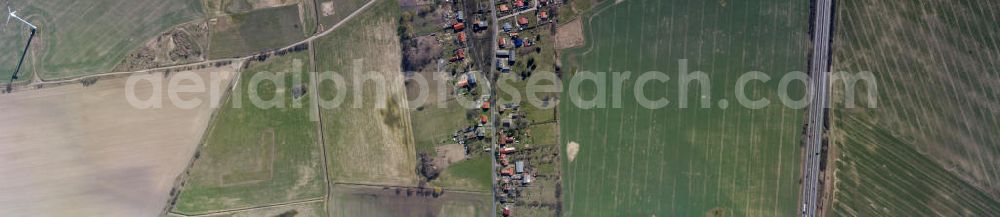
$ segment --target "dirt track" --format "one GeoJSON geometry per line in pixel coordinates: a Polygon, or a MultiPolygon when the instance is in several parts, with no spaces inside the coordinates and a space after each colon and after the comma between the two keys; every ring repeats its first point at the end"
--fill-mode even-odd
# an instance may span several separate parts
{"type": "MultiPolygon", "coordinates": [[[[88,87],[72,84],[0,95],[0,133],[0,178],[0,216],[155,216],[162,210],[176,178],[186,167],[210,118],[212,110],[207,103],[211,100],[208,93],[196,93],[178,94],[183,99],[200,99],[205,103],[193,109],[182,109],[167,103],[160,109],[141,110],[129,104],[125,95],[125,78],[101,80],[88,87]]],[[[227,84],[232,77],[234,68],[211,69],[221,79],[220,83],[227,84]]],[[[141,98],[151,96],[153,88],[147,83],[141,82],[134,92],[141,98]]],[[[210,73],[198,72],[193,74],[207,79],[210,73]]],[[[188,72],[174,72],[168,79],[188,72]]],[[[163,100],[169,99],[164,91],[163,100]]],[[[163,77],[162,73],[151,76],[163,77]]]]}

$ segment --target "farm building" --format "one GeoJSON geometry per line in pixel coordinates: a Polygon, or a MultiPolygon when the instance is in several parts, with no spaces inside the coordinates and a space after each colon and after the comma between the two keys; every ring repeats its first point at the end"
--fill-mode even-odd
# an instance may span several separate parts
{"type": "Polygon", "coordinates": [[[463,22],[464,20],[464,15],[463,11],[458,11],[456,15],[456,19],[460,22],[463,22]]]}
{"type": "Polygon", "coordinates": [[[477,79],[474,73],[470,72],[469,71],[466,75],[466,79],[469,85],[473,87],[477,85],[477,79]]]}
{"type": "Polygon", "coordinates": [[[514,174],[514,168],[509,167],[501,170],[501,175],[506,176],[513,176],[514,174]]]}
{"type": "Polygon", "coordinates": [[[528,185],[529,184],[533,181],[533,177],[529,174],[526,174],[522,180],[522,184],[524,185],[528,185]]]}
{"type": "Polygon", "coordinates": [[[497,50],[496,53],[497,57],[504,58],[509,57],[511,53],[509,50],[497,50]]]}
{"type": "Polygon", "coordinates": [[[455,62],[460,61],[465,59],[465,54],[463,49],[459,49],[455,51],[455,55],[450,59],[450,61],[455,62]]]}
{"type": "Polygon", "coordinates": [[[524,173],[525,167],[525,162],[523,161],[516,161],[515,164],[515,172],[519,174],[522,173],[524,173]]]}
{"type": "Polygon", "coordinates": [[[507,103],[503,105],[502,110],[515,110],[519,108],[519,104],[515,103],[507,103]]]}
{"type": "Polygon", "coordinates": [[[526,27],[529,23],[529,20],[525,17],[519,17],[517,20],[518,25],[522,28],[526,27]]]}
{"type": "Polygon", "coordinates": [[[515,64],[516,58],[516,53],[518,52],[510,52],[510,56],[508,58],[509,63],[513,64],[514,62],[515,64]]]}
{"type": "MultiPolygon", "coordinates": [[[[474,74],[470,72],[471,73],[464,74],[462,75],[456,85],[460,88],[472,88],[476,86],[477,84],[477,80],[474,74]]],[[[470,129],[466,131],[473,131],[470,129]]]]}
{"type": "Polygon", "coordinates": [[[509,65],[507,65],[506,61],[500,60],[498,58],[497,63],[497,68],[502,72],[508,72],[511,70],[509,65]]]}
{"type": "Polygon", "coordinates": [[[467,36],[464,32],[460,32],[459,34],[458,32],[457,38],[460,44],[465,44],[467,41],[467,36]]]}

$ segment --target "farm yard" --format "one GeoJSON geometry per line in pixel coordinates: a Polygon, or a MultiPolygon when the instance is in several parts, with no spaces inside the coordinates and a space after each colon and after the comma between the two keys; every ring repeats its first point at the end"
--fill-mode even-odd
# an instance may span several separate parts
{"type": "Polygon", "coordinates": [[[304,51],[270,58],[264,62],[253,62],[241,75],[237,86],[223,105],[207,132],[207,136],[178,199],[174,211],[183,214],[192,215],[232,209],[254,207],[284,202],[323,197],[325,185],[323,164],[315,122],[310,120],[309,98],[305,96],[310,77],[306,74],[309,58],[304,51]],[[273,73],[282,83],[265,82],[250,88],[252,77],[262,73],[273,73]],[[252,104],[254,97],[264,100],[274,100],[281,107],[263,108],[252,104]],[[296,80],[303,82],[296,85],[296,80]]]}
{"type": "MultiPolygon", "coordinates": [[[[563,215],[571,216],[795,216],[800,174],[800,143],[804,111],[785,107],[778,102],[778,80],[788,72],[807,70],[808,2],[768,1],[652,1],[631,0],[618,3],[605,1],[584,18],[585,46],[567,51],[562,62],[571,64],[563,67],[570,73],[582,71],[613,72],[631,71],[634,79],[640,73],[654,70],[664,72],[672,78],[668,83],[650,82],[641,90],[648,99],[666,98],[671,101],[665,108],[651,109],[640,107],[634,96],[634,80],[627,80],[622,87],[622,108],[580,108],[571,102],[572,97],[593,98],[598,87],[614,88],[612,84],[583,81],[578,92],[565,85],[559,112],[561,143],[566,144],[563,154],[563,215]],[[749,71],[761,71],[773,78],[768,82],[751,82],[744,88],[751,99],[768,98],[773,104],[761,109],[749,109],[736,104],[736,78],[749,71]],[[703,71],[709,76],[710,92],[702,92],[697,81],[687,87],[678,86],[678,69],[682,58],[687,60],[688,72],[703,71]],[[679,88],[691,90],[687,95],[688,109],[680,106],[679,88]],[[709,101],[711,108],[700,108],[701,98],[709,101]]],[[[805,85],[793,83],[790,89],[792,99],[803,97],[805,85]]],[[[606,104],[613,105],[610,94],[606,104]]]]}
{"type": "Polygon", "coordinates": [[[211,47],[208,57],[215,59],[250,55],[259,52],[281,48],[306,38],[302,29],[302,20],[299,15],[300,11],[298,5],[288,5],[272,8],[268,8],[214,18],[209,21],[212,30],[211,47]]]}
{"type": "Polygon", "coordinates": [[[997,57],[1000,29],[997,25],[1000,4],[988,1],[901,1],[872,0],[868,1],[838,1],[834,45],[833,70],[854,73],[869,71],[875,76],[876,92],[864,87],[867,83],[859,82],[854,94],[857,108],[848,108],[844,101],[850,93],[841,82],[830,82],[834,89],[831,135],[834,176],[833,197],[827,199],[829,216],[990,216],[1000,213],[1000,189],[996,183],[1000,176],[997,166],[1000,162],[1000,124],[998,120],[997,57]],[[876,93],[877,108],[868,108],[867,93],[876,93]]]}
{"type": "MultiPolygon", "coordinates": [[[[129,103],[126,97],[130,90],[140,99],[147,99],[161,92],[148,82],[137,82],[134,89],[126,89],[126,79],[103,77],[86,86],[76,82],[39,89],[18,91],[0,96],[4,103],[0,103],[0,118],[5,119],[0,138],[0,181],[0,206],[4,216],[153,216],[162,212],[174,190],[175,181],[191,160],[214,109],[209,104],[220,100],[213,95],[208,87],[204,93],[180,93],[179,97],[186,100],[202,100],[202,105],[192,108],[182,108],[165,101],[162,108],[141,109],[129,103]]],[[[210,68],[198,71],[179,71],[168,74],[158,73],[136,74],[154,80],[162,77],[164,83],[176,79],[201,78],[218,93],[229,84],[237,68],[231,65],[220,68],[210,68]],[[213,77],[217,78],[218,82],[207,82],[213,77]]],[[[162,99],[168,99],[164,90],[162,99]]]]}
{"type": "MultiPolygon", "coordinates": [[[[85,2],[64,0],[25,0],[13,2],[11,6],[24,18],[39,27],[38,35],[26,62],[32,64],[27,69],[38,73],[44,79],[58,79],[107,72],[113,69],[126,55],[149,39],[177,25],[202,18],[202,3],[197,0],[165,1],[153,0],[120,1],[110,0],[98,0],[85,2]]],[[[16,57],[8,57],[19,53],[24,45],[23,41],[11,43],[6,40],[0,44],[0,49],[7,51],[0,63],[4,69],[16,65],[16,57]]],[[[25,34],[28,28],[12,21],[9,30],[0,34],[4,38],[15,38],[14,34],[25,34]]],[[[21,77],[30,78],[30,73],[26,73],[21,77]]],[[[11,70],[2,70],[6,74],[11,70]]]]}

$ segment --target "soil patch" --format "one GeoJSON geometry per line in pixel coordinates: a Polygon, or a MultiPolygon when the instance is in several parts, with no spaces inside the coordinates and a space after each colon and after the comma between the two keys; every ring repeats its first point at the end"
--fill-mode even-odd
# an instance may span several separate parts
{"type": "Polygon", "coordinates": [[[583,32],[582,23],[581,19],[576,19],[558,28],[555,39],[555,45],[556,49],[563,49],[579,47],[584,45],[584,37],[583,32]]]}
{"type": "Polygon", "coordinates": [[[568,159],[571,163],[574,160],[579,151],[579,144],[575,142],[569,142],[571,143],[567,144],[567,153],[568,159]]]}
{"type": "Polygon", "coordinates": [[[433,160],[433,164],[438,168],[443,170],[443,169],[447,168],[450,164],[458,162],[466,159],[465,149],[463,145],[459,144],[452,144],[448,145],[439,146],[435,148],[437,154],[433,160]]]}

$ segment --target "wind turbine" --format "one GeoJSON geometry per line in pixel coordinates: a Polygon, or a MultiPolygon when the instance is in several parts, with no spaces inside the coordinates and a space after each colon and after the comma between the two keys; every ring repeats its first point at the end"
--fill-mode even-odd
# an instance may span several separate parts
{"type": "Polygon", "coordinates": [[[32,30],[37,29],[37,27],[21,18],[16,15],[16,11],[12,10],[8,4],[7,8],[9,13],[8,12],[8,17],[6,22],[9,23],[11,17],[12,17],[31,27],[32,30]]]}

